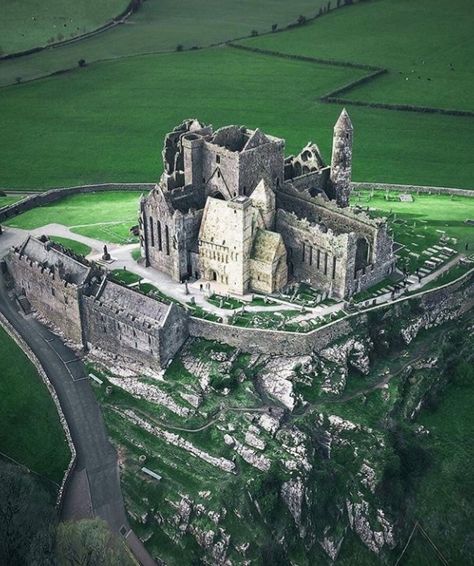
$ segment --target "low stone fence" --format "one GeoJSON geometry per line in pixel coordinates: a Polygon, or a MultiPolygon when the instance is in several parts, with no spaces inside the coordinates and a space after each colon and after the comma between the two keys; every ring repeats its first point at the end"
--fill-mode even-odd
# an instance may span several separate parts
{"type": "Polygon", "coordinates": [[[63,498],[66,488],[69,483],[76,465],[76,449],[72,440],[69,427],[64,415],[57,395],[55,390],[38,359],[28,345],[21,336],[2,313],[0,313],[0,324],[26,355],[35,367],[40,377],[47,388],[51,396],[56,407],[60,422],[65,434],[71,454],[71,458],[67,469],[65,473],[57,496],[56,505],[59,510],[63,503],[63,498]]]}
{"type": "Polygon", "coordinates": [[[0,208],[0,223],[12,217],[36,207],[42,206],[56,201],[68,195],[83,193],[109,191],[142,191],[147,192],[152,189],[155,185],[154,183],[105,183],[101,184],[83,185],[53,189],[43,192],[27,196],[23,199],[10,205],[0,208]]]}
{"type": "Polygon", "coordinates": [[[402,192],[411,193],[415,192],[437,194],[448,194],[471,197],[474,197],[474,190],[468,189],[453,188],[449,187],[429,186],[408,185],[364,182],[352,182],[353,189],[359,189],[399,191],[402,192]]]}
{"type": "Polygon", "coordinates": [[[355,326],[362,327],[367,325],[367,313],[376,310],[389,309],[398,304],[421,299],[420,304],[423,311],[430,312],[433,305],[448,305],[449,301],[454,301],[454,297],[457,291],[465,286],[472,286],[471,299],[466,302],[461,310],[465,312],[474,305],[474,268],[454,281],[437,288],[424,291],[383,304],[373,306],[358,312],[352,313],[343,318],[306,333],[298,333],[274,330],[242,327],[214,322],[202,319],[191,317],[189,329],[192,336],[223,342],[247,352],[275,355],[284,355],[288,356],[307,355],[314,351],[319,351],[334,341],[346,336],[354,331],[355,326]]]}

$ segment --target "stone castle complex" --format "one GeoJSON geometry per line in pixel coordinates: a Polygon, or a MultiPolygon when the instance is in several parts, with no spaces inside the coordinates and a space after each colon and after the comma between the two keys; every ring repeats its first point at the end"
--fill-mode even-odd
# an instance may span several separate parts
{"type": "Polygon", "coordinates": [[[289,282],[305,281],[337,298],[347,297],[378,282],[394,270],[393,242],[384,220],[371,218],[349,207],[351,183],[353,126],[347,113],[344,109],[335,125],[331,165],[326,166],[317,145],[309,143],[298,156],[284,157],[285,141],[246,127],[228,126],[215,131],[195,120],[188,120],[166,136],[163,154],[164,172],[159,183],[141,202],[140,233],[145,264],[166,272],[177,281],[192,278],[216,282],[228,292],[241,295],[248,292],[275,293],[286,287],[289,282]]]}
{"type": "MultiPolygon", "coordinates": [[[[378,282],[395,269],[393,242],[384,219],[370,219],[365,213],[349,208],[353,127],[345,109],[335,125],[331,166],[325,165],[317,145],[309,143],[298,156],[284,157],[284,140],[242,127],[230,126],[216,131],[194,120],[186,121],[166,136],[163,154],[165,170],[159,183],[140,203],[140,241],[145,264],[168,273],[176,282],[191,278],[215,282],[229,292],[240,295],[253,291],[267,294],[278,292],[293,282],[304,281],[334,297],[345,298],[378,282]]],[[[30,238],[9,253],[6,264],[19,296],[71,341],[84,350],[97,350],[109,356],[135,362],[156,369],[165,367],[189,336],[191,324],[188,312],[174,304],[168,305],[116,282],[99,265],[89,262],[45,238],[30,238]]]]}

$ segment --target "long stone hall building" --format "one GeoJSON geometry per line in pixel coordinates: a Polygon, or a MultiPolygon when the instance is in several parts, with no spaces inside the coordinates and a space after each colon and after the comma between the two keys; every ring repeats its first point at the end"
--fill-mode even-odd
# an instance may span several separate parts
{"type": "Polygon", "coordinates": [[[227,126],[216,131],[196,120],[185,121],[166,136],[163,150],[164,172],[159,182],[141,202],[140,236],[145,264],[168,273],[176,282],[191,278],[217,282],[230,293],[243,294],[249,292],[276,293],[292,282],[305,281],[337,298],[347,297],[376,283],[394,270],[395,262],[392,238],[384,219],[370,219],[364,212],[350,207],[353,129],[348,113],[344,109],[335,125],[331,165],[326,165],[316,144],[308,142],[299,155],[285,157],[285,141],[260,131],[237,126],[227,126]]]}

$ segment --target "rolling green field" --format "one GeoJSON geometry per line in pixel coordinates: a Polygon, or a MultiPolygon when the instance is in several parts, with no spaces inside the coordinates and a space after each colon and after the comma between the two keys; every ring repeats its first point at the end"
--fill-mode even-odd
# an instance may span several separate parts
{"type": "MultiPolygon", "coordinates": [[[[0,85],[15,83],[19,76],[23,81],[44,76],[62,69],[75,68],[81,58],[91,62],[114,59],[135,55],[171,51],[175,51],[179,44],[186,49],[194,47],[205,47],[232,39],[249,36],[253,30],[260,33],[270,31],[273,24],[283,27],[295,21],[302,14],[308,17],[314,16],[322,5],[327,5],[325,0],[238,0],[166,0],[146,0],[134,14],[123,24],[94,37],[53,50],[47,50],[16,60],[5,61],[0,64],[0,85]]],[[[111,7],[122,5],[123,0],[111,0],[95,3],[91,0],[77,0],[74,4],[84,20],[99,21],[102,13],[108,18],[121,12],[122,8],[111,14],[111,7]]],[[[15,21],[15,13],[22,12],[23,8],[11,9],[10,26],[18,29],[18,17],[15,21]]],[[[50,0],[47,9],[42,11],[50,13],[50,0]]],[[[21,4],[12,0],[6,0],[11,4],[21,4]]],[[[67,5],[69,10],[72,2],[68,0],[67,5]]],[[[54,0],[54,4],[60,4],[59,0],[54,0]]],[[[28,0],[27,7],[33,0],[28,0]]]]}
{"type": "Polygon", "coordinates": [[[4,330],[0,326],[0,350],[1,368],[0,391],[0,451],[50,480],[60,484],[69,462],[70,454],[54,403],[31,362],[4,330]]]}
{"type": "Polygon", "coordinates": [[[2,16],[0,20],[0,54],[14,53],[72,38],[90,31],[96,29],[124,11],[128,4],[128,0],[102,0],[98,2],[91,0],[49,0],[42,2],[35,0],[2,0],[2,16]]]}
{"type": "Polygon", "coordinates": [[[457,0],[450,2],[443,0],[421,0],[409,3],[405,0],[380,0],[353,5],[350,9],[336,10],[310,24],[281,34],[272,34],[264,37],[245,40],[242,44],[287,53],[357,63],[387,68],[389,73],[358,87],[343,97],[351,99],[373,102],[408,104],[465,110],[474,110],[472,67],[474,44],[472,40],[472,0],[457,0]]]}
{"type": "MultiPolygon", "coordinates": [[[[330,155],[333,126],[342,108],[317,102],[320,95],[362,74],[360,70],[324,66],[248,53],[226,47],[199,51],[136,58],[92,66],[76,73],[0,90],[0,104],[4,115],[0,149],[0,186],[31,188],[104,181],[154,181],[161,172],[161,149],[164,134],[186,118],[194,116],[217,127],[231,123],[244,124],[287,138],[287,153],[299,151],[309,139],[318,143],[327,159],[330,155]]],[[[474,120],[450,116],[425,115],[360,108],[350,109],[355,128],[354,179],[470,187],[474,174],[474,164],[467,149],[474,136],[474,120]]]]}
{"type": "Polygon", "coordinates": [[[87,256],[91,251],[90,247],[82,243],[75,240],[61,237],[57,236],[47,236],[50,240],[63,246],[71,250],[77,254],[84,256],[87,256]]]}
{"type": "Polygon", "coordinates": [[[111,243],[128,243],[136,241],[136,237],[130,236],[129,229],[138,222],[138,202],[140,193],[133,191],[92,193],[72,195],[50,204],[26,212],[7,221],[5,225],[29,230],[42,227],[52,223],[59,223],[70,228],[72,232],[111,243]]]}

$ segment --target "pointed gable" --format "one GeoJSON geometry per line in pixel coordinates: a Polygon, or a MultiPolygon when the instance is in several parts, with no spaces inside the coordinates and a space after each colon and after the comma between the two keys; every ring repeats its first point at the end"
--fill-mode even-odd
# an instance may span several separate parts
{"type": "Polygon", "coordinates": [[[250,197],[254,206],[260,209],[262,209],[264,212],[275,209],[275,195],[269,184],[262,178],[252,193],[250,197]]]}
{"type": "Polygon", "coordinates": [[[243,149],[243,151],[249,150],[265,144],[269,143],[268,138],[257,128],[252,134],[249,138],[243,149]]]}

